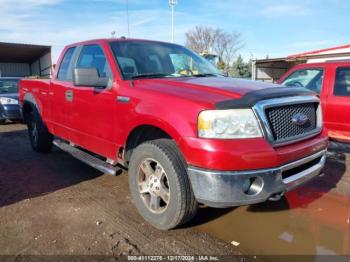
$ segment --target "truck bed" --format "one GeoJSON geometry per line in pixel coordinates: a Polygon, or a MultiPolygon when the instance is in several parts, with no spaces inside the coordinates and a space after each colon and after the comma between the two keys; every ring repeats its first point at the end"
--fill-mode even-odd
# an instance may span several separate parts
{"type": "Polygon", "coordinates": [[[19,84],[19,99],[22,104],[24,97],[24,95],[30,93],[35,97],[40,97],[48,94],[49,89],[51,80],[50,78],[46,79],[33,79],[28,78],[21,80],[19,84]]]}

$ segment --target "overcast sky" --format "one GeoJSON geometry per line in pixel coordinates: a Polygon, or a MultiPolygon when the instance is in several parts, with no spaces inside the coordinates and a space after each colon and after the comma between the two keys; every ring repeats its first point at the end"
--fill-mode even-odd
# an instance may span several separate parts
{"type": "MultiPolygon", "coordinates": [[[[175,41],[181,44],[185,42],[185,32],[197,25],[220,27],[228,31],[236,31],[241,33],[246,46],[241,51],[245,58],[249,58],[252,54],[254,58],[263,58],[267,55],[274,57],[350,43],[350,0],[201,0],[179,0],[176,9],[176,20],[175,41]]],[[[126,0],[0,0],[0,42],[14,42],[53,45],[53,57],[55,61],[63,46],[70,43],[93,38],[110,37],[112,31],[116,31],[116,36],[127,36],[126,11],[126,0]]],[[[168,0],[129,0],[131,37],[171,41],[170,16],[168,0]]]]}

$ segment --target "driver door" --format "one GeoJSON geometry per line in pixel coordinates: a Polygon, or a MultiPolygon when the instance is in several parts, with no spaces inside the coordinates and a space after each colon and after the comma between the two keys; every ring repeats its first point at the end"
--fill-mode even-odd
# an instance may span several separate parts
{"type": "Polygon", "coordinates": [[[113,88],[113,79],[109,63],[101,46],[97,44],[86,45],[81,47],[81,51],[75,65],[76,68],[96,68],[100,77],[109,77],[109,85],[105,88],[82,86],[72,86],[73,98],[72,125],[74,132],[71,141],[93,152],[107,157],[115,155],[115,122],[116,116],[115,112],[116,100],[116,92],[113,88]]]}

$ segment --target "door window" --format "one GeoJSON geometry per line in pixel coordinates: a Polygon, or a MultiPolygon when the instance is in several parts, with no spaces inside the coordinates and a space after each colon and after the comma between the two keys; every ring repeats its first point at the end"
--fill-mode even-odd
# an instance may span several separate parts
{"type": "Polygon", "coordinates": [[[341,67],[343,68],[338,68],[336,72],[336,76],[334,88],[334,96],[350,96],[350,67],[341,67]]]}
{"type": "Polygon", "coordinates": [[[72,79],[72,70],[70,70],[73,55],[76,48],[77,47],[72,47],[68,49],[67,50],[63,58],[58,72],[57,79],[63,81],[71,81],[72,79]]]}
{"type": "Polygon", "coordinates": [[[323,69],[302,69],[294,72],[285,79],[281,84],[290,87],[303,87],[315,92],[320,93],[322,88],[323,79],[324,71],[323,69]]]}
{"type": "Polygon", "coordinates": [[[111,77],[111,70],[105,55],[101,47],[97,45],[86,45],[88,46],[84,46],[81,52],[77,65],[78,68],[96,68],[99,74],[99,77],[103,78],[107,78],[111,77]]]}

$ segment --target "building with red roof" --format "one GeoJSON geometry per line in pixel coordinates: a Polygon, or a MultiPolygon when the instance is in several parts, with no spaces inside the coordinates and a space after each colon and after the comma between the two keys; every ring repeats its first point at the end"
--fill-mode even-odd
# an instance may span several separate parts
{"type": "Polygon", "coordinates": [[[287,71],[292,67],[298,64],[305,63],[316,63],[332,61],[350,61],[350,45],[342,45],[339,46],[323,49],[305,52],[296,54],[288,55],[287,57],[277,58],[270,58],[264,59],[254,60],[252,66],[252,80],[258,80],[272,82],[276,81],[287,71]]]}

